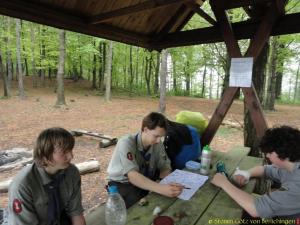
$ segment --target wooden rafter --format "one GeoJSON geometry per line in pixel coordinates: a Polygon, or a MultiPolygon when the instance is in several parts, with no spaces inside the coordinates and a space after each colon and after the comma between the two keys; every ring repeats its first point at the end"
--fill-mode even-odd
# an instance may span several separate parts
{"type": "Polygon", "coordinates": [[[184,3],[189,7],[196,13],[206,20],[208,22],[213,25],[216,25],[216,21],[209,15],[203,10],[201,9],[199,5],[193,2],[186,2],[188,3],[184,3]]]}
{"type": "Polygon", "coordinates": [[[227,49],[231,57],[241,57],[241,54],[239,46],[236,38],[235,37],[231,24],[224,9],[224,5],[223,5],[218,1],[212,0],[211,2],[211,6],[216,18],[218,22],[219,30],[220,28],[223,37],[226,44],[227,49]]]}
{"type": "Polygon", "coordinates": [[[31,3],[26,1],[18,0],[1,0],[0,13],[18,18],[21,18],[30,21],[40,23],[51,26],[63,29],[69,30],[86,34],[105,38],[126,43],[129,44],[133,44],[144,47],[150,47],[146,44],[149,39],[147,36],[128,31],[123,30],[118,28],[107,25],[102,24],[97,26],[93,25],[86,24],[85,20],[79,17],[71,15],[67,12],[61,11],[44,6],[31,3]]]}
{"type": "MultiPolygon", "coordinates": [[[[183,13],[187,6],[186,5],[182,5],[177,11],[169,20],[164,26],[160,32],[159,31],[159,36],[158,36],[153,40],[150,42],[158,42],[166,36],[170,30],[174,28],[174,26],[178,19],[181,14],[183,13]]],[[[188,22],[194,13],[190,13],[190,14],[184,22],[183,22],[184,24],[188,22]]],[[[162,49],[155,49],[159,51],[162,49]]]]}
{"type": "Polygon", "coordinates": [[[182,3],[191,0],[184,0],[180,1],[176,0],[159,0],[157,1],[153,0],[149,0],[138,4],[122,8],[107,12],[91,17],[88,19],[89,23],[94,24],[100,23],[109,20],[113,19],[118,17],[125,16],[143,11],[157,8],[167,6],[169,5],[182,3]]]}

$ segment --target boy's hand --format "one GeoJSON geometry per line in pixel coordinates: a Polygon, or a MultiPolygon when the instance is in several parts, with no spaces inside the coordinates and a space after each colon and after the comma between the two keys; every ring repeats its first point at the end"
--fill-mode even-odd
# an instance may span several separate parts
{"type": "Polygon", "coordinates": [[[226,183],[227,182],[229,182],[227,178],[224,174],[218,173],[216,173],[211,181],[211,183],[218,187],[222,188],[222,185],[226,183]]]}
{"type": "Polygon", "coordinates": [[[236,184],[240,186],[240,187],[243,186],[248,183],[250,178],[250,174],[249,172],[245,170],[240,170],[237,166],[235,173],[233,175],[233,180],[236,184]]]}

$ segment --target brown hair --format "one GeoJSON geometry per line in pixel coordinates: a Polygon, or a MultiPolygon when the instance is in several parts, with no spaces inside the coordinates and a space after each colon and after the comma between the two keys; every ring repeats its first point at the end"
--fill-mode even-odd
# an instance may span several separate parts
{"type": "Polygon", "coordinates": [[[73,136],[66,130],[62,128],[58,127],[54,127],[45,130],[40,133],[37,139],[35,147],[33,152],[33,156],[35,163],[39,166],[47,166],[45,160],[47,160],[51,161],[53,158],[53,153],[55,149],[59,149],[64,152],[67,152],[72,150],[74,146],[75,142],[75,140],[73,136]]]}
{"type": "Polygon", "coordinates": [[[141,126],[142,132],[146,126],[150,130],[156,129],[154,128],[159,127],[166,129],[167,129],[167,121],[164,115],[160,113],[154,112],[152,112],[145,117],[144,118],[142,122],[142,128],[141,126]]]}

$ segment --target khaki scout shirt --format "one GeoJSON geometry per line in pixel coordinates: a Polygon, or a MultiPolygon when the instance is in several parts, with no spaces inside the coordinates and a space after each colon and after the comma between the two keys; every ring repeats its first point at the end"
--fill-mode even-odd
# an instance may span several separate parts
{"type": "MultiPolygon", "coordinates": [[[[9,204],[8,208],[9,214],[9,225],[44,225],[48,224],[47,218],[48,218],[47,212],[48,208],[48,194],[44,186],[52,181],[51,177],[47,174],[43,168],[37,167],[35,163],[23,169],[14,179],[9,189],[9,204]]],[[[79,171],[73,164],[66,169],[61,171],[65,176],[59,184],[59,190],[61,202],[61,208],[65,209],[67,214],[71,217],[82,214],[83,210],[81,203],[81,184],[79,171]]]]}
{"type": "MultiPolygon", "coordinates": [[[[143,175],[143,169],[146,163],[142,153],[144,151],[141,138],[141,132],[136,135],[128,135],[124,137],[119,140],[113,154],[107,170],[109,180],[114,181],[126,183],[128,180],[127,173],[132,170],[135,170],[143,175]]],[[[162,142],[160,142],[151,146],[150,147],[145,156],[151,154],[149,164],[149,170],[154,173],[157,169],[160,172],[171,168],[169,158],[168,158],[163,145],[162,142]]]]}

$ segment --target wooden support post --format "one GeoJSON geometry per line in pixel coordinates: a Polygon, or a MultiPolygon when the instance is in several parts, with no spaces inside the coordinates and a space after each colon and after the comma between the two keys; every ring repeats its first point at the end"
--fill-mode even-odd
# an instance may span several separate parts
{"type": "MultiPolygon", "coordinates": [[[[279,4],[285,2],[285,0],[278,0],[270,6],[269,10],[266,13],[259,27],[250,43],[250,45],[245,55],[247,57],[252,57],[256,58],[259,54],[270,35],[272,28],[282,11],[280,10],[284,4],[279,4]]],[[[226,1],[223,2],[223,6],[218,0],[211,0],[211,5],[220,27],[228,52],[231,57],[241,57],[242,55],[232,29],[229,22],[225,11],[226,1]]],[[[203,134],[202,141],[203,145],[210,143],[218,128],[226,114],[233,101],[235,94],[240,88],[236,88],[228,87],[225,93],[211,119],[207,128],[203,134]]],[[[246,88],[242,88],[245,99],[246,106],[250,113],[258,138],[262,137],[268,126],[253,84],[252,87],[246,88]]]]}
{"type": "Polygon", "coordinates": [[[215,111],[212,117],[209,122],[208,126],[204,132],[201,138],[201,141],[203,146],[210,143],[218,129],[230,107],[231,106],[234,99],[234,97],[239,89],[240,88],[234,87],[230,87],[225,90],[225,91],[220,102],[215,111]]]}

